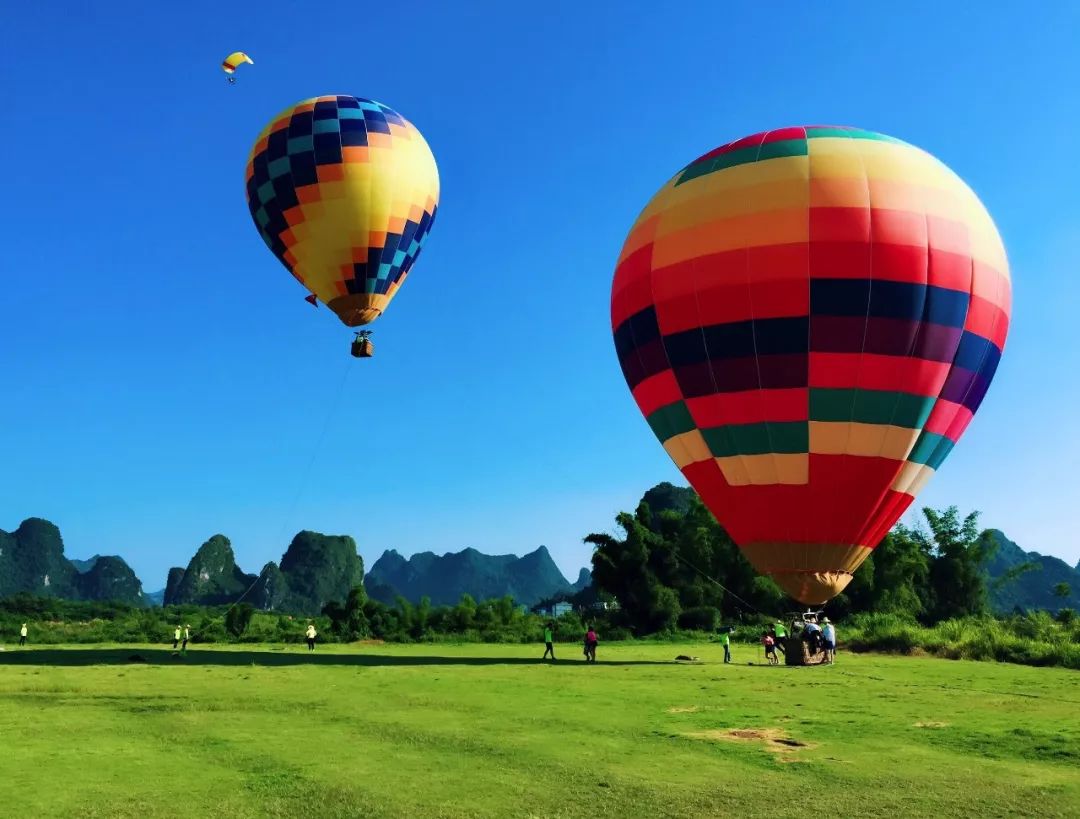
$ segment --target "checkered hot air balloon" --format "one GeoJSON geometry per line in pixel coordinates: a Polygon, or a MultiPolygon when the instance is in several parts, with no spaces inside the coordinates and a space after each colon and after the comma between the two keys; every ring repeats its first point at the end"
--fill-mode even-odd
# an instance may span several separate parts
{"type": "Polygon", "coordinates": [[[302,101],[276,117],[259,136],[249,158],[246,175],[248,207],[261,237],[289,272],[310,291],[309,302],[322,301],[349,327],[365,326],[380,316],[403,284],[426,241],[436,213],[439,194],[439,178],[434,156],[420,132],[399,114],[381,103],[350,96],[323,96],[302,101]]]}
{"type": "Polygon", "coordinates": [[[695,490],[755,566],[804,604],[822,604],[840,592],[949,453],[983,400],[1002,355],[1010,317],[1011,289],[1004,245],[987,211],[967,185],[939,161],[918,148],[877,133],[845,127],[793,127],[757,134],[715,149],[686,166],[659,191],[641,214],[623,246],[613,280],[611,308],[615,345],[626,381],[654,433],[695,490]]]}

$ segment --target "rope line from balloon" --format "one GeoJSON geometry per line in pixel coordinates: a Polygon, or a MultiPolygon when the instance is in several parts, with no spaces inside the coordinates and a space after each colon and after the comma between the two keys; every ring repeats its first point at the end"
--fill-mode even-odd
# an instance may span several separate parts
{"type": "Polygon", "coordinates": [[[767,615],[736,594],[714,578],[692,564],[676,552],[672,552],[675,558],[683,563],[690,568],[697,572],[706,579],[715,584],[736,600],[755,613],[762,617],[779,621],[782,618],[767,615]]]}
{"type": "MultiPolygon", "coordinates": [[[[312,469],[324,442],[332,419],[336,415],[353,360],[350,356],[342,375],[333,400],[326,415],[319,435],[308,462],[278,534],[276,540],[280,542],[284,537],[290,520],[306,487],[312,469]]],[[[226,610],[226,615],[249,594],[262,579],[262,572],[260,571],[253,582],[226,610]]]]}

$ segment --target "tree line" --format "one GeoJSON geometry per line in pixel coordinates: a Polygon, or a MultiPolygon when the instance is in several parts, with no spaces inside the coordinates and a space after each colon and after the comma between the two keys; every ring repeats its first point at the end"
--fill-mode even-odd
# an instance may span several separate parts
{"type": "MultiPolygon", "coordinates": [[[[593,546],[593,596],[617,600],[618,606],[604,613],[613,625],[625,627],[637,636],[682,629],[713,630],[723,623],[771,617],[802,608],[768,578],[758,574],[698,497],[693,494],[676,507],[656,512],[646,496],[633,514],[623,512],[616,516],[617,534],[593,533],[584,540],[593,546]]],[[[833,620],[860,613],[896,614],[929,626],[950,619],[989,615],[987,564],[997,545],[990,532],[980,529],[978,511],[962,517],[955,505],[944,510],[923,509],[921,521],[913,526],[897,524],[859,568],[845,590],[825,606],[833,620]]],[[[1029,567],[1020,566],[996,582],[1006,582],[1029,567]]],[[[1074,612],[1067,608],[1058,613],[1064,622],[1072,619],[1074,612]]],[[[1062,599],[1070,593],[1068,587],[1054,590],[1062,599]]]]}

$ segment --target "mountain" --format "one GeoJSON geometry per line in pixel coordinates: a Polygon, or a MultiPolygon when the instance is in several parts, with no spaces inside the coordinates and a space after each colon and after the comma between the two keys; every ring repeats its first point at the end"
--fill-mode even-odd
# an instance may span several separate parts
{"type": "Polygon", "coordinates": [[[353,587],[363,585],[364,577],[363,561],[357,553],[355,542],[352,537],[327,535],[303,530],[295,536],[282,558],[280,566],[272,562],[265,565],[250,596],[252,604],[265,610],[284,610],[304,614],[318,614],[327,603],[344,601],[353,587]]]}
{"type": "Polygon", "coordinates": [[[541,546],[534,551],[519,558],[513,555],[485,555],[472,548],[439,556],[429,552],[415,554],[407,560],[394,550],[388,550],[374,563],[364,581],[369,597],[391,604],[398,594],[415,603],[427,595],[433,605],[454,605],[466,593],[478,601],[510,595],[520,604],[531,605],[572,588],[557,567],[545,546],[541,546]]]}
{"type": "Polygon", "coordinates": [[[76,584],[81,600],[104,600],[129,602],[141,606],[147,605],[139,580],[132,569],[121,558],[114,556],[102,556],[95,559],[90,569],[76,576],[76,584]]]}
{"type": "Polygon", "coordinates": [[[162,605],[170,605],[176,598],[177,593],[186,571],[180,567],[171,567],[168,572],[166,584],[163,594],[162,605]]]}
{"type": "Polygon", "coordinates": [[[21,593],[77,600],[104,600],[121,602],[137,606],[145,605],[140,581],[121,558],[96,556],[87,561],[71,561],[64,556],[64,545],[59,529],[51,522],[38,518],[31,518],[22,522],[16,530],[10,533],[0,530],[0,597],[21,593]],[[88,568],[80,572],[81,566],[88,568]]]}
{"type": "MultiPolygon", "coordinates": [[[[213,536],[200,547],[172,589],[167,588],[164,605],[194,604],[205,605],[218,605],[231,603],[237,599],[255,582],[256,578],[241,571],[237,565],[229,539],[223,535],[218,534],[213,536]]],[[[174,571],[170,569],[169,580],[174,581],[174,571]]]]}
{"type": "Polygon", "coordinates": [[[164,605],[165,589],[152,592],[144,592],[143,598],[148,606],[152,606],[159,607],[164,605]]]}
{"type": "Polygon", "coordinates": [[[991,606],[997,612],[1008,613],[1018,608],[1022,610],[1043,609],[1053,611],[1066,606],[1077,607],[1080,602],[1080,568],[1073,568],[1060,559],[1035,552],[1026,552],[997,529],[988,531],[997,548],[987,567],[989,581],[991,606]],[[1066,598],[1056,596],[1053,591],[1058,583],[1067,583],[1071,594],[1066,598]]]}
{"type": "Polygon", "coordinates": [[[164,596],[164,604],[228,605],[240,599],[259,609],[311,615],[320,613],[325,603],[345,600],[351,588],[363,583],[363,563],[356,551],[355,541],[350,536],[334,536],[303,530],[295,536],[282,557],[280,566],[272,561],[266,564],[258,575],[248,575],[237,566],[229,538],[216,534],[200,547],[186,569],[170,568],[164,596]]]}
{"type": "Polygon", "coordinates": [[[654,517],[665,511],[674,511],[681,515],[686,513],[696,493],[692,488],[675,486],[669,482],[662,482],[645,492],[642,501],[649,506],[654,517]]]}
{"type": "Polygon", "coordinates": [[[580,571],[577,581],[572,586],[573,592],[580,592],[592,585],[592,578],[591,571],[588,569],[583,567],[580,571]]]}
{"type": "Polygon", "coordinates": [[[73,558],[68,559],[79,573],[83,574],[91,570],[101,555],[95,555],[90,558],[85,560],[81,560],[73,558]]]}

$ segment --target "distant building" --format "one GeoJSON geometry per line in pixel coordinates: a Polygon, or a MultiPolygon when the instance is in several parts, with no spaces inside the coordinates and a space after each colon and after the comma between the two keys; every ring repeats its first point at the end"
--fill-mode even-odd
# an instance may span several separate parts
{"type": "Polygon", "coordinates": [[[560,602],[554,604],[551,609],[551,615],[556,618],[562,615],[573,611],[573,606],[568,602],[560,602]]]}

